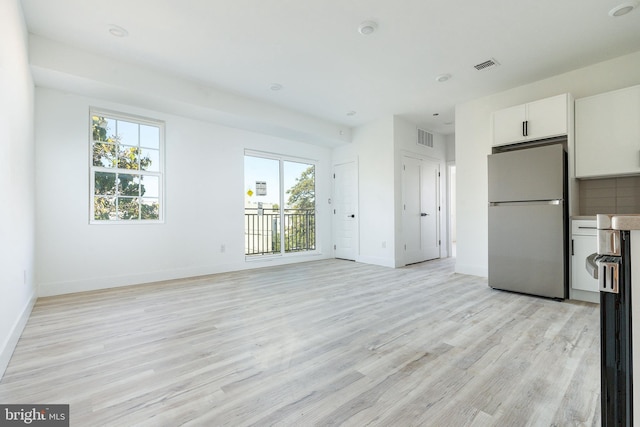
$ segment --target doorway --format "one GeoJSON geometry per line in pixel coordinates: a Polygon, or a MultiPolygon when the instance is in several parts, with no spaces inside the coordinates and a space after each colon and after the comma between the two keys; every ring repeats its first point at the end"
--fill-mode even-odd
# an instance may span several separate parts
{"type": "Polygon", "coordinates": [[[287,159],[279,155],[263,153],[253,153],[246,151],[244,159],[245,191],[244,225],[246,259],[265,256],[286,255],[293,253],[315,251],[316,243],[315,164],[310,161],[287,159]]]}
{"type": "Polygon", "coordinates": [[[358,222],[359,218],[358,213],[358,183],[357,166],[356,162],[349,162],[340,164],[334,166],[334,199],[333,203],[334,257],[349,260],[355,261],[358,251],[358,222]]]}
{"type": "Polygon", "coordinates": [[[451,163],[448,166],[448,199],[449,203],[448,214],[448,225],[449,247],[449,257],[456,257],[457,251],[456,222],[456,165],[451,163]]]}
{"type": "Polygon", "coordinates": [[[404,264],[411,264],[441,257],[440,246],[440,198],[439,194],[440,180],[440,167],[438,162],[426,159],[404,156],[402,173],[403,199],[402,214],[404,245],[404,264]]]}

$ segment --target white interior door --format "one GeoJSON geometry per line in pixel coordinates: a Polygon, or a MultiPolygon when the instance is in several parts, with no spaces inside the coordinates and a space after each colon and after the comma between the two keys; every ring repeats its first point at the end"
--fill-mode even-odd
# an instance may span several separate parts
{"type": "Polygon", "coordinates": [[[421,216],[421,224],[422,228],[421,232],[424,260],[429,260],[441,257],[440,227],[439,176],[440,178],[439,163],[427,160],[421,160],[421,200],[422,212],[427,214],[421,216]]]}
{"type": "Polygon", "coordinates": [[[440,257],[439,224],[439,163],[405,156],[403,160],[403,224],[405,247],[405,264],[410,264],[440,257]]]}
{"type": "Polygon", "coordinates": [[[408,157],[404,157],[403,164],[403,220],[405,263],[408,264],[423,261],[424,257],[422,251],[422,229],[421,222],[422,222],[420,178],[421,172],[421,160],[408,157]]]}
{"type": "Polygon", "coordinates": [[[358,192],[357,169],[355,161],[334,166],[334,200],[333,204],[334,222],[334,249],[335,257],[350,260],[355,260],[357,255],[358,227],[357,196],[358,192]]]}

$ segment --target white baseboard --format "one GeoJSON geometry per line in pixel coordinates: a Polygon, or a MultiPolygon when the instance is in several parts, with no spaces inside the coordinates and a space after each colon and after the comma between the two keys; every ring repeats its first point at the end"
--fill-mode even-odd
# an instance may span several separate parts
{"type": "Polygon", "coordinates": [[[37,299],[35,291],[24,308],[18,319],[16,320],[8,338],[5,342],[4,346],[0,349],[0,381],[4,374],[12,356],[19,339],[27,323],[37,299]]]}
{"type": "Polygon", "coordinates": [[[238,269],[231,266],[219,266],[216,268],[193,268],[159,271],[117,276],[96,277],[79,280],[59,282],[39,283],[38,288],[38,297],[44,297],[106,289],[178,279],[201,276],[231,271],[238,269]]]}
{"type": "Polygon", "coordinates": [[[319,253],[297,255],[286,257],[277,257],[249,260],[242,259],[242,261],[232,263],[213,265],[192,267],[181,269],[166,270],[154,272],[149,272],[119,276],[112,276],[89,278],[82,280],[59,282],[40,283],[38,287],[38,296],[43,297],[113,288],[178,279],[182,279],[256,268],[327,259],[326,255],[319,253]]]}
{"type": "Polygon", "coordinates": [[[356,261],[362,263],[375,265],[393,268],[397,268],[393,259],[377,257],[364,256],[356,257],[356,261]]]}
{"type": "Polygon", "coordinates": [[[594,303],[600,303],[600,292],[592,292],[576,289],[570,288],[570,299],[594,303]]]}
{"type": "Polygon", "coordinates": [[[455,268],[455,272],[461,274],[476,276],[483,277],[488,277],[488,268],[484,267],[480,267],[472,265],[466,265],[456,262],[455,268]]]}

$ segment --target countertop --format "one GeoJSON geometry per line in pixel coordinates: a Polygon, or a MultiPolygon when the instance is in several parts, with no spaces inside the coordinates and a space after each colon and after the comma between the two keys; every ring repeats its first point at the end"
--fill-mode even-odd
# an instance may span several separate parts
{"type": "Polygon", "coordinates": [[[597,214],[597,228],[600,229],[627,230],[640,230],[640,214],[597,214]]]}

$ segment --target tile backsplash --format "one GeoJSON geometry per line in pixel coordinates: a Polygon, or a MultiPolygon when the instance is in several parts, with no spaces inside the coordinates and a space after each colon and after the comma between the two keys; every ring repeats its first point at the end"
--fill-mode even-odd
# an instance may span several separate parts
{"type": "Polygon", "coordinates": [[[640,213],[640,177],[629,177],[582,180],[579,181],[579,191],[580,215],[595,215],[599,213],[617,213],[621,214],[640,213]]]}

